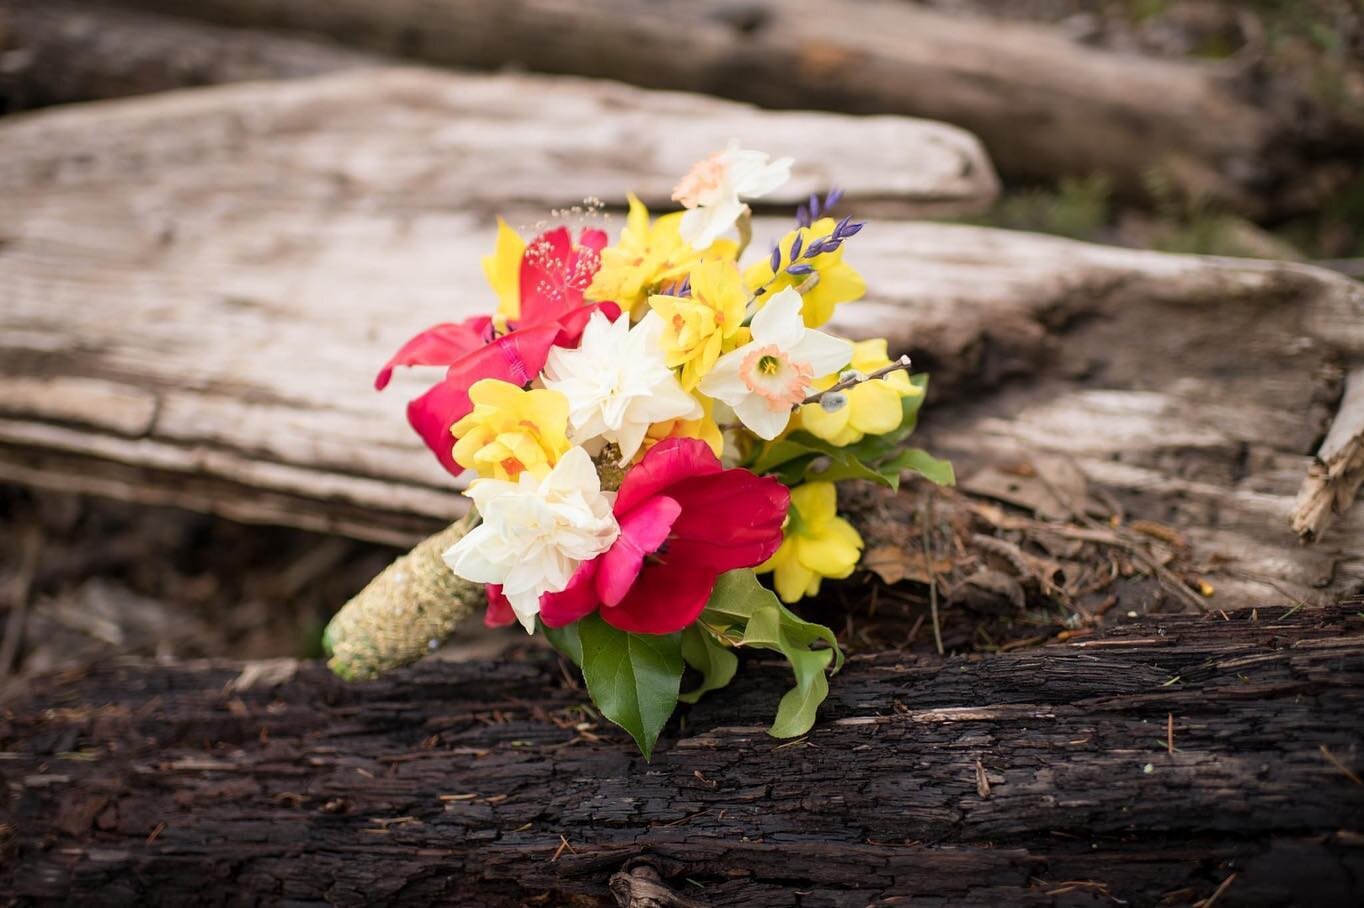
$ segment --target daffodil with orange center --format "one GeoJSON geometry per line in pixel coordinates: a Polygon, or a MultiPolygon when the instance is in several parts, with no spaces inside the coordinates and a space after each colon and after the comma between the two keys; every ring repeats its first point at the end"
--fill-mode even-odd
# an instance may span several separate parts
{"type": "Polygon", "coordinates": [[[450,428],[454,437],[453,458],[460,467],[473,470],[482,477],[515,482],[524,471],[538,478],[546,476],[570,447],[567,435],[570,402],[560,392],[544,389],[526,390],[505,381],[486,379],[474,383],[468,391],[473,410],[450,428]]]}
{"type": "Polygon", "coordinates": [[[713,367],[726,347],[726,342],[740,331],[749,299],[736,266],[728,261],[706,261],[690,272],[690,296],[652,295],[648,303],[663,321],[662,345],[668,367],[681,369],[680,380],[684,389],[692,390],[713,367]]]}

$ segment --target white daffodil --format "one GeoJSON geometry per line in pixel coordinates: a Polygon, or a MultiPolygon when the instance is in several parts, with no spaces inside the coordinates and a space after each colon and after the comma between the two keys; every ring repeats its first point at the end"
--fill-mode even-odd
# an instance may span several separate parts
{"type": "Polygon", "coordinates": [[[455,574],[475,583],[499,584],[527,633],[533,632],[542,594],[564,591],[579,564],[596,557],[609,548],[619,533],[610,498],[602,492],[596,468],[587,452],[578,446],[567,451],[543,480],[538,480],[527,470],[514,482],[494,479],[475,480],[467,490],[483,521],[443,554],[445,562],[455,574]]]}
{"type": "Polygon", "coordinates": [[[760,151],[741,149],[736,140],[731,140],[725,151],[715,153],[694,165],[674,189],[672,198],[688,209],[683,216],[679,226],[681,237],[695,249],[705,249],[734,225],[747,208],[742,199],[761,197],[775,190],[789,179],[792,161],[789,157],[771,161],[769,155],[760,151]]]}
{"type": "Polygon", "coordinates": [[[661,342],[663,321],[652,311],[632,328],[624,315],[612,322],[599,312],[591,316],[577,349],[551,348],[543,374],[544,386],[561,394],[569,400],[570,440],[579,445],[597,437],[619,445],[622,464],[634,457],[651,425],[676,419],[697,419],[703,415],[701,404],[683,390],[674,371],[666,365],[661,342]]]}
{"type": "Polygon", "coordinates": [[[728,404],[742,423],[762,439],[772,440],[786,428],[794,408],[804,400],[812,389],[816,378],[836,372],[850,361],[853,349],[851,342],[806,328],[801,316],[802,298],[795,289],[786,288],[773,296],[751,321],[752,341],[721,357],[700,383],[702,393],[728,404]]]}

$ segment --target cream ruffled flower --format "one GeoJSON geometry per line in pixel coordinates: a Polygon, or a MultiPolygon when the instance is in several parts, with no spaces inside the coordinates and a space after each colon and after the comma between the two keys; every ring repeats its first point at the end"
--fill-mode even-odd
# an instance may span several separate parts
{"type": "Polygon", "coordinates": [[[794,407],[801,403],[814,387],[816,378],[838,370],[849,362],[853,349],[851,342],[806,328],[801,315],[802,298],[796,290],[788,288],[774,295],[751,321],[752,341],[722,356],[700,383],[701,392],[729,405],[743,424],[761,438],[771,441],[787,427],[794,407]]]}
{"type": "Polygon", "coordinates": [[[475,583],[502,584],[503,592],[527,633],[533,632],[542,594],[564,591],[580,563],[594,558],[610,548],[619,533],[610,498],[602,492],[595,466],[586,451],[578,446],[569,450],[542,480],[525,471],[516,482],[493,479],[474,480],[466,492],[477,508],[482,522],[443,554],[445,562],[455,574],[475,583]]]}
{"type": "Polygon", "coordinates": [[[731,140],[725,151],[715,153],[694,165],[674,189],[672,199],[687,208],[680,223],[681,237],[696,249],[706,248],[734,225],[747,208],[742,199],[761,197],[777,189],[789,179],[792,161],[789,157],[771,161],[769,155],[760,151],[741,149],[736,140],[731,140]]]}
{"type": "Polygon", "coordinates": [[[664,324],[656,313],[651,312],[632,328],[624,315],[612,322],[599,312],[591,316],[577,349],[551,348],[543,375],[544,386],[566,397],[569,404],[570,439],[577,445],[599,437],[620,447],[622,464],[630,462],[652,424],[677,419],[696,419],[702,416],[702,406],[683,390],[673,370],[665,363],[661,340],[664,324]]]}

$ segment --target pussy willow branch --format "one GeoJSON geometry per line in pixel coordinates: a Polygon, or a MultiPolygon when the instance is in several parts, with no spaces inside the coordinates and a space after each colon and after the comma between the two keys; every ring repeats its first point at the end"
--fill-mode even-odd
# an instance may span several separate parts
{"type": "Polygon", "coordinates": [[[864,382],[874,380],[909,367],[911,363],[910,356],[902,355],[899,359],[866,375],[854,375],[841,380],[829,388],[806,397],[800,405],[817,403],[824,395],[845,390],[864,382]]]}

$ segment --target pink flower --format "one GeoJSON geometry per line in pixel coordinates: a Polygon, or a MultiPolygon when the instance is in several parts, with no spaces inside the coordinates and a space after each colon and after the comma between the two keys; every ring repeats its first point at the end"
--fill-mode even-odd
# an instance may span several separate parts
{"type": "Polygon", "coordinates": [[[376,377],[376,389],[385,389],[396,366],[436,365],[449,367],[445,379],[408,404],[408,420],[448,471],[457,475],[463,470],[453,461],[450,427],[473,409],[467,391],[475,381],[488,377],[524,386],[544,368],[551,346],[575,346],[592,312],[600,310],[612,320],[619,316],[619,307],[612,302],[584,305],[583,294],[600,265],[600,250],[608,243],[605,231],[584,228],[575,246],[568,228],[560,227],[541,234],[526,247],[520,266],[520,319],[499,334],[489,316],[476,316],[457,323],[441,323],[413,337],[388,361],[376,377]]]}
{"type": "Polygon", "coordinates": [[[601,556],[580,566],[567,590],[542,598],[540,616],[551,628],[566,625],[596,611],[615,628],[636,633],[663,634],[679,631],[694,622],[707,603],[717,577],[723,572],[762,564],[780,547],[790,492],[779,481],[740,469],[725,469],[705,442],[691,438],[670,438],[658,443],[624,476],[613,510],[621,530],[615,544],[601,556]]]}

